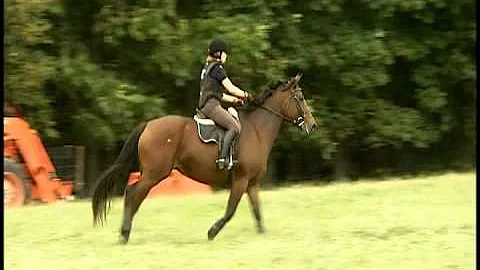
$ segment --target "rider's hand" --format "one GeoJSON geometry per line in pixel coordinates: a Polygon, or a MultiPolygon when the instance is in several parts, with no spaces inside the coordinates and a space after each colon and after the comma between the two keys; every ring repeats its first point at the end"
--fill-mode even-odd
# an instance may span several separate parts
{"type": "Polygon", "coordinates": [[[235,103],[235,105],[242,106],[244,105],[244,101],[241,99],[237,99],[235,103]]]}
{"type": "Polygon", "coordinates": [[[252,95],[247,92],[245,92],[245,95],[244,100],[249,101],[247,102],[252,102],[254,99],[252,95]]]}

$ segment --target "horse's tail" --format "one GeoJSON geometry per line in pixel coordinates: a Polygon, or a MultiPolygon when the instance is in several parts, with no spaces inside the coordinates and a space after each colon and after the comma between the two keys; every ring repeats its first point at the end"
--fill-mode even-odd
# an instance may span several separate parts
{"type": "Polygon", "coordinates": [[[146,126],[146,121],[137,126],[137,128],[133,131],[131,133],[125,142],[119,155],[112,166],[109,167],[99,178],[96,185],[92,199],[93,221],[94,226],[98,224],[103,224],[110,206],[112,194],[117,183],[125,183],[125,188],[128,183],[127,182],[130,172],[137,170],[139,166],[138,151],[138,141],[146,126]]]}

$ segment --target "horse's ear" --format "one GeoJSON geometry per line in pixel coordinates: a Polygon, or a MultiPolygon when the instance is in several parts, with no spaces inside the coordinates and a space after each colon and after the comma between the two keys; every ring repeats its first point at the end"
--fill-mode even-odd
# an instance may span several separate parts
{"type": "Polygon", "coordinates": [[[304,75],[302,73],[298,73],[295,77],[296,83],[298,83],[302,77],[304,75]]]}
{"type": "Polygon", "coordinates": [[[299,79],[297,79],[297,77],[298,75],[294,77],[289,80],[289,81],[283,90],[284,91],[288,89],[290,89],[296,85],[298,83],[299,79]]]}

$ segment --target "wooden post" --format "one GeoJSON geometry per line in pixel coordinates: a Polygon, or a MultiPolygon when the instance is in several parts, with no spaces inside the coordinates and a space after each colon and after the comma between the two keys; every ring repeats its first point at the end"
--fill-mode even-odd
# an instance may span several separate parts
{"type": "Polygon", "coordinates": [[[74,175],[75,179],[73,179],[75,184],[75,191],[76,195],[83,198],[88,194],[86,194],[85,171],[85,147],[83,146],[76,146],[75,149],[75,171],[74,175]]]}

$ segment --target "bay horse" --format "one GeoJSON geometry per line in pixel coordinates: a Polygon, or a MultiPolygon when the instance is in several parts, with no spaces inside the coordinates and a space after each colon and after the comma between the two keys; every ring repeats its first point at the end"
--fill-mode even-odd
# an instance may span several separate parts
{"type": "Polygon", "coordinates": [[[226,184],[227,180],[231,181],[230,192],[225,214],[210,227],[207,239],[212,240],[233,216],[243,194],[247,192],[258,234],[265,232],[260,209],[259,196],[260,182],[267,172],[267,161],[283,121],[296,124],[300,129],[309,134],[317,124],[299,86],[301,75],[297,75],[286,82],[281,82],[263,91],[246,107],[251,109],[239,110],[239,116],[242,128],[238,143],[238,162],[231,172],[218,171],[215,162],[218,152],[217,145],[203,143],[199,138],[195,121],[191,118],[175,115],[168,115],[142,123],[130,134],[114,164],[101,175],[94,190],[92,202],[93,220],[94,225],[103,224],[106,217],[115,185],[119,183],[126,183],[130,172],[140,169],[141,177],[139,181],[125,188],[123,219],[120,231],[120,242],[126,244],[129,239],[133,218],[152,187],[167,177],[174,168],[196,181],[213,186],[226,184]]]}

